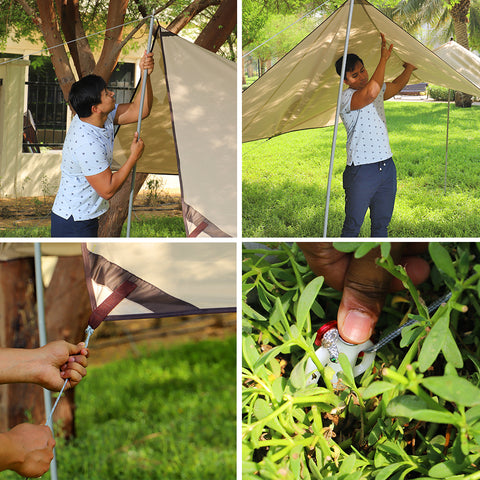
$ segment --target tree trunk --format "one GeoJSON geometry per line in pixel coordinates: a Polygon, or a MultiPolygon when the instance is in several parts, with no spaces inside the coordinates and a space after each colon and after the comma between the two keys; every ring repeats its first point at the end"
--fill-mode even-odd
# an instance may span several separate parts
{"type": "Polygon", "coordinates": [[[69,60],[63,44],[63,40],[60,33],[56,19],[55,9],[52,0],[37,0],[37,4],[41,20],[40,25],[41,30],[48,48],[50,49],[52,63],[60,86],[62,90],[65,99],[68,99],[68,95],[71,87],[76,80],[70,67],[69,60]]]}
{"type": "Polygon", "coordinates": [[[222,0],[221,4],[210,21],[202,31],[194,43],[214,52],[217,52],[227,39],[232,32],[237,22],[237,0],[222,0]]]}
{"type": "MultiPolygon", "coordinates": [[[[120,236],[123,224],[127,218],[128,214],[128,207],[131,185],[131,173],[127,179],[110,201],[110,209],[99,219],[99,237],[116,237],[120,236]]],[[[222,9],[219,15],[215,15],[207,25],[204,30],[208,28],[218,36],[211,34],[204,37],[199,36],[195,43],[211,51],[217,51],[223,43],[219,43],[218,38],[222,38],[231,33],[236,24],[236,0],[223,0],[218,10],[222,9]],[[232,21],[226,21],[226,15],[228,11],[232,17],[232,21]]],[[[144,173],[137,173],[135,178],[134,197],[135,198],[142,186],[148,175],[144,173]]],[[[173,33],[178,33],[181,23],[175,20],[166,28],[173,33]]]]}
{"type": "Polygon", "coordinates": [[[74,63],[79,79],[91,73],[95,66],[95,60],[87,39],[85,37],[85,31],[80,16],[78,0],[56,0],[57,6],[57,11],[61,21],[61,26],[65,39],[68,43],[68,47],[74,63]]]}
{"type": "Polygon", "coordinates": [[[99,59],[94,69],[94,73],[104,78],[107,83],[117,63],[121,52],[122,44],[123,25],[129,0],[110,0],[106,26],[107,30],[101,54],[99,59]],[[118,26],[118,28],[112,28],[118,26]]]}
{"type": "MultiPolygon", "coordinates": [[[[453,21],[456,41],[462,46],[467,49],[469,49],[468,34],[467,26],[468,20],[467,16],[470,8],[470,0],[461,0],[453,5],[452,4],[451,13],[453,21]]],[[[458,107],[472,107],[472,99],[471,95],[460,92],[455,92],[455,105],[458,107]]]]}
{"type": "Polygon", "coordinates": [[[185,27],[192,19],[194,17],[210,6],[222,4],[221,3],[222,0],[193,0],[192,3],[187,6],[168,26],[167,29],[173,33],[177,33],[185,27]]]}
{"type": "MultiPolygon", "coordinates": [[[[36,308],[35,309],[34,267],[32,258],[26,258],[0,262],[0,347],[17,348],[37,348],[39,343],[36,308]]],[[[0,385],[0,431],[5,431],[20,423],[28,421],[29,414],[35,424],[45,423],[45,413],[42,388],[36,385],[26,384],[14,384],[10,385],[0,385]]]]}

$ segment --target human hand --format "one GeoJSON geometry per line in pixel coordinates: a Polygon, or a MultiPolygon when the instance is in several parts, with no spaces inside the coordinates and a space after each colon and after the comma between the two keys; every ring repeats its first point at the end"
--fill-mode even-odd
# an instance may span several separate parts
{"type": "Polygon", "coordinates": [[[135,160],[137,160],[142,156],[144,148],[144,143],[142,139],[138,137],[138,132],[135,132],[133,140],[130,148],[131,156],[135,157],[135,160]]]}
{"type": "Polygon", "coordinates": [[[12,470],[25,477],[39,477],[48,471],[50,463],[53,458],[53,450],[55,443],[52,433],[49,427],[42,425],[35,425],[24,423],[16,426],[6,433],[2,435],[5,438],[0,443],[4,452],[8,458],[8,463],[2,465],[3,469],[7,469],[12,470]]]}
{"type": "MultiPolygon", "coordinates": [[[[384,269],[376,265],[375,261],[380,255],[378,248],[372,250],[362,258],[355,259],[352,254],[340,252],[334,248],[332,243],[322,242],[298,242],[299,246],[302,250],[310,267],[315,274],[324,276],[326,284],[338,290],[343,292],[341,303],[337,315],[337,323],[340,336],[349,343],[360,344],[369,339],[372,334],[384,303],[386,295],[391,291],[403,289],[401,282],[393,277],[384,269]]],[[[429,267],[426,261],[415,255],[425,250],[428,244],[406,244],[393,242],[391,249],[392,256],[396,263],[402,264],[406,269],[407,273],[415,284],[419,284],[428,278],[429,272],[429,267]]]]}
{"type": "Polygon", "coordinates": [[[148,54],[145,50],[144,56],[141,58],[139,66],[142,73],[146,68],[147,72],[147,75],[149,75],[153,72],[154,66],[154,57],[152,52],[148,54]]]}
{"type": "Polygon", "coordinates": [[[388,60],[390,57],[391,53],[393,49],[393,43],[392,45],[391,43],[389,48],[387,48],[386,43],[385,35],[382,33],[380,33],[382,42],[381,47],[381,59],[388,60]]]}
{"type": "Polygon", "coordinates": [[[78,384],[86,374],[88,352],[83,342],[75,345],[62,340],[51,342],[38,349],[34,350],[34,360],[36,364],[37,372],[34,382],[52,391],[60,391],[66,379],[70,379],[66,388],[71,388],[78,384]]]}
{"type": "Polygon", "coordinates": [[[403,65],[403,67],[405,70],[409,70],[413,72],[414,70],[418,70],[416,69],[418,68],[413,65],[409,63],[405,62],[403,65]]]}

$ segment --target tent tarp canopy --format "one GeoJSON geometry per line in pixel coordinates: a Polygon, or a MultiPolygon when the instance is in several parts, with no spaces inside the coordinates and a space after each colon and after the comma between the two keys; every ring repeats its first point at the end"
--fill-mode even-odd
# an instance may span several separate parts
{"type": "Polygon", "coordinates": [[[134,289],[126,295],[110,311],[106,311],[103,320],[116,320],[136,318],[154,318],[209,313],[233,312],[236,306],[236,286],[235,271],[236,245],[232,243],[125,243],[91,243],[83,244],[84,263],[87,281],[87,285],[94,314],[104,308],[107,299],[121,291],[124,284],[133,284],[134,289]]]}
{"type": "Polygon", "coordinates": [[[455,70],[473,83],[480,89],[480,57],[476,55],[456,42],[452,40],[434,50],[435,54],[441,58],[446,62],[455,68],[455,70]]]}
{"type": "MultiPolygon", "coordinates": [[[[347,1],[243,93],[243,141],[247,142],[298,130],[328,126],[334,124],[339,81],[334,62],[343,55],[350,1],[347,1]]],[[[393,43],[394,50],[387,64],[385,80],[390,82],[403,71],[403,64],[407,62],[417,66],[411,77],[411,83],[425,82],[480,96],[480,87],[447,62],[431,51],[365,0],[355,0],[349,42],[348,53],[355,53],[361,57],[369,74],[373,74],[380,57],[380,33],[385,33],[388,44],[393,43]]]]}
{"type": "MultiPolygon", "coordinates": [[[[236,139],[236,68],[235,63],[225,59],[159,27],[156,32],[153,50],[156,66],[151,77],[154,99],[150,116],[142,121],[141,137],[145,140],[145,150],[137,165],[137,172],[179,175],[182,194],[182,204],[186,229],[189,236],[203,221],[202,236],[236,236],[236,212],[237,208],[236,179],[236,139]]],[[[130,147],[137,124],[129,124],[118,129],[114,146],[114,168],[119,168],[130,155],[130,147]]]]}

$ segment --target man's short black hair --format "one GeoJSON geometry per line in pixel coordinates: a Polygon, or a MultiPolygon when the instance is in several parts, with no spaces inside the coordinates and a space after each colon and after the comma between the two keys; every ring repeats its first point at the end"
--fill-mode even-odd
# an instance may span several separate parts
{"type": "MultiPolygon", "coordinates": [[[[345,78],[347,72],[352,72],[354,69],[357,62],[360,61],[362,65],[364,65],[363,61],[358,55],[351,53],[347,54],[346,65],[345,74],[345,78]]],[[[336,71],[338,75],[341,75],[341,70],[342,66],[343,56],[336,61],[335,65],[336,71]]]]}
{"type": "Polygon", "coordinates": [[[69,95],[69,103],[81,119],[88,117],[92,114],[91,107],[101,103],[101,94],[106,88],[106,83],[102,77],[92,74],[84,77],[72,85],[69,95]]]}

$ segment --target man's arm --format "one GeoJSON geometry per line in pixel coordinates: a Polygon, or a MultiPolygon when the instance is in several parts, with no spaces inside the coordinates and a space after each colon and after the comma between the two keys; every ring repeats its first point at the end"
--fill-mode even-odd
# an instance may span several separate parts
{"type": "Polygon", "coordinates": [[[86,374],[87,358],[88,353],[83,344],[74,345],[64,341],[53,341],[43,347],[34,349],[6,348],[0,348],[0,384],[11,383],[31,383],[38,384],[53,391],[60,391],[65,379],[70,379],[69,387],[78,384],[86,374]]]}
{"type": "MultiPolygon", "coordinates": [[[[153,53],[145,53],[140,62],[140,67],[142,74],[142,82],[144,74],[147,74],[145,96],[142,115],[142,119],[147,117],[150,113],[153,102],[153,94],[150,76],[154,67],[153,53]]],[[[118,105],[114,120],[114,124],[123,125],[137,122],[140,108],[140,95],[137,95],[132,103],[120,104],[118,105]]]]}
{"type": "Polygon", "coordinates": [[[102,172],[96,175],[86,176],[87,180],[97,193],[104,199],[109,200],[118,190],[122,186],[136,162],[141,157],[144,148],[144,144],[142,140],[138,138],[138,133],[135,132],[133,141],[130,148],[131,150],[130,156],[118,171],[114,172],[108,167],[102,172]]]}
{"type": "Polygon", "coordinates": [[[404,71],[395,79],[391,82],[386,82],[386,88],[384,96],[384,100],[387,100],[392,97],[399,93],[407,84],[413,71],[416,70],[416,67],[408,63],[404,63],[403,68],[404,66],[404,71]]]}
{"type": "Polygon", "coordinates": [[[358,110],[372,103],[378,96],[383,86],[386,64],[391,54],[393,47],[392,43],[389,48],[387,48],[384,34],[381,33],[382,44],[381,49],[381,57],[378,65],[374,73],[365,87],[355,92],[352,97],[350,105],[350,110],[358,110]]]}
{"type": "Polygon", "coordinates": [[[12,470],[23,476],[30,477],[39,477],[48,471],[53,455],[53,449],[55,442],[49,427],[29,424],[20,424],[5,433],[0,433],[0,471],[8,470],[12,470]]]}

